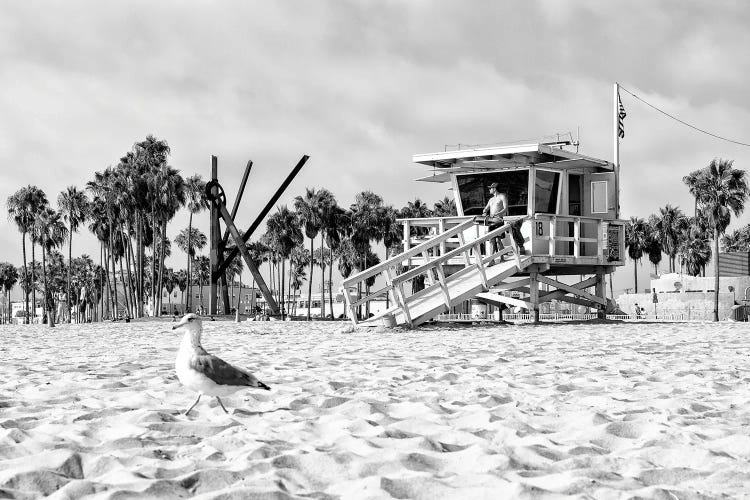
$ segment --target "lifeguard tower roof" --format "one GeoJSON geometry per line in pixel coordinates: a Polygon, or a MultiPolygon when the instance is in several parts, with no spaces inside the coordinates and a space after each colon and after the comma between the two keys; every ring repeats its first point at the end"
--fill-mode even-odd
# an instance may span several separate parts
{"type": "Polygon", "coordinates": [[[612,172],[615,166],[610,162],[566,150],[564,147],[573,145],[570,141],[474,147],[463,147],[443,152],[413,155],[413,162],[433,167],[433,174],[416,180],[431,182],[449,182],[452,174],[475,172],[486,170],[500,170],[520,168],[533,166],[558,170],[574,169],[589,172],[612,172]]]}

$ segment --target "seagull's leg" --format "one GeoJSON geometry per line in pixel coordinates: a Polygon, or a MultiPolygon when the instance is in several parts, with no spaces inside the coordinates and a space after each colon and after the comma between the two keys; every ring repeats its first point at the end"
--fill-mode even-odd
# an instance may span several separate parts
{"type": "Polygon", "coordinates": [[[186,417],[192,409],[197,405],[200,400],[202,394],[199,393],[198,396],[197,400],[194,403],[185,413],[186,417]]]}
{"type": "Polygon", "coordinates": [[[228,412],[224,406],[220,398],[217,396],[216,398],[219,403],[224,411],[224,412],[228,414],[228,412]]]}

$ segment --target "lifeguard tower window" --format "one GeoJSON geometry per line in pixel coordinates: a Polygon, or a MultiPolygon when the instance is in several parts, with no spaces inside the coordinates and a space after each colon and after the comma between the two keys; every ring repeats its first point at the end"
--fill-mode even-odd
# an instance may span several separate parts
{"type": "Polygon", "coordinates": [[[591,183],[591,193],[592,207],[591,209],[592,213],[607,213],[607,181],[595,181],[591,183]]]}
{"type": "Polygon", "coordinates": [[[526,215],[528,203],[528,185],[529,175],[528,170],[517,170],[513,171],[484,173],[480,174],[457,174],[457,181],[464,215],[481,215],[484,208],[490,198],[489,185],[493,182],[497,182],[499,191],[507,195],[509,206],[508,215],[526,215]]]}
{"type": "Polygon", "coordinates": [[[537,170],[535,182],[535,196],[534,213],[540,213],[557,214],[557,204],[560,179],[560,173],[542,170],[537,170]]]}
{"type": "Polygon", "coordinates": [[[581,191],[582,175],[570,174],[568,184],[569,184],[568,201],[568,214],[574,216],[581,216],[581,191]]]}

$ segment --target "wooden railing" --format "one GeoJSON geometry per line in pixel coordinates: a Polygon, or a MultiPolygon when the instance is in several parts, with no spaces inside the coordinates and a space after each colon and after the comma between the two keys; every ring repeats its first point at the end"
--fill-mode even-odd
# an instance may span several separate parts
{"type": "Polygon", "coordinates": [[[396,304],[406,315],[409,322],[408,309],[405,305],[407,297],[404,288],[405,284],[425,273],[428,287],[439,283],[445,296],[449,298],[444,267],[454,257],[462,257],[465,268],[476,267],[485,286],[488,286],[484,269],[486,264],[503,255],[512,254],[516,260],[516,264],[520,267],[520,256],[515,243],[496,252],[482,255],[482,245],[509,232],[511,226],[510,222],[479,237],[467,242],[464,233],[475,225],[473,217],[467,218],[452,228],[417,245],[408,249],[404,252],[366,270],[349,277],[342,282],[343,293],[352,318],[357,322],[356,308],[361,305],[385,293],[391,293],[396,304]],[[385,280],[385,286],[355,301],[351,296],[350,290],[366,280],[381,274],[385,280]],[[403,266],[416,256],[421,256],[424,263],[408,269],[403,266]],[[454,238],[458,239],[459,247],[447,251],[444,243],[454,238]],[[436,281],[432,271],[438,276],[436,281]]]}
{"type": "Polygon", "coordinates": [[[546,255],[550,257],[572,257],[576,259],[583,257],[591,257],[603,264],[624,261],[624,222],[616,220],[604,220],[597,218],[587,217],[535,214],[531,222],[531,247],[535,256],[546,255]],[[572,231],[567,234],[559,234],[560,223],[570,223],[572,231]],[[549,243],[543,253],[539,252],[538,241],[545,241],[549,243]],[[561,252],[559,243],[572,243],[572,251],[566,249],[561,252]],[[588,242],[594,249],[584,247],[588,242]],[[584,227],[589,227],[589,231],[584,231],[584,227]],[[582,235],[588,233],[586,237],[582,235]]]}

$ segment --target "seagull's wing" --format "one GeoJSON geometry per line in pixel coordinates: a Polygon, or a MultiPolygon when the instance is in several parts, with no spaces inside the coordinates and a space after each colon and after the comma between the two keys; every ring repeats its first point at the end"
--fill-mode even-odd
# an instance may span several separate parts
{"type": "Polygon", "coordinates": [[[218,385],[241,386],[246,386],[266,389],[270,391],[270,387],[260,381],[253,375],[245,371],[235,367],[216,356],[207,353],[203,348],[191,357],[190,364],[190,368],[206,376],[218,385]]]}

